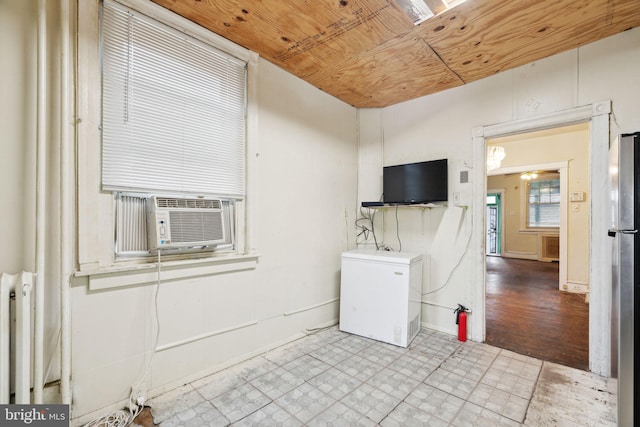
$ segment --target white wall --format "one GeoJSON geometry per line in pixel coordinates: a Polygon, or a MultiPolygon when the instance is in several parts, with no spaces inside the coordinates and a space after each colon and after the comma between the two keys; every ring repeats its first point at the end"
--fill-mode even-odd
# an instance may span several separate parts
{"type": "MultiPolygon", "coordinates": [[[[640,27],[603,40],[457,88],[385,108],[382,112],[382,130],[378,145],[384,152],[381,167],[393,164],[443,158],[449,158],[449,195],[459,191],[463,204],[470,204],[473,198],[472,183],[459,183],[459,172],[485,166],[473,164],[472,128],[501,123],[555,112],[608,99],[612,100],[614,116],[611,126],[611,135],[640,130],[640,104],[638,100],[640,81],[640,27]]],[[[455,269],[447,286],[440,291],[427,297],[431,305],[423,304],[423,324],[453,333],[455,329],[455,318],[450,308],[461,302],[481,312],[485,302],[476,288],[483,286],[483,279],[473,277],[475,252],[482,252],[482,247],[472,247],[466,250],[460,265],[455,269]]],[[[439,224],[439,212],[420,213],[405,209],[400,224],[401,235],[406,241],[403,250],[422,250],[428,257],[440,249],[431,247],[428,239],[435,234],[439,224]]],[[[464,226],[484,227],[482,218],[471,218],[472,209],[466,208],[464,226]]],[[[470,330],[483,331],[472,335],[473,339],[482,340],[484,331],[473,322],[484,322],[472,313],[469,318],[470,330]]],[[[393,243],[395,236],[395,219],[391,222],[385,221],[385,241],[393,243]]],[[[428,291],[430,284],[431,274],[426,267],[424,278],[428,291]]],[[[379,183],[375,182],[370,192],[380,191],[379,183]]],[[[601,324],[599,328],[609,327],[601,324]]]]}
{"type": "MultiPolygon", "coordinates": [[[[0,186],[0,197],[4,206],[9,207],[0,222],[0,233],[3,237],[3,243],[0,247],[0,272],[14,273],[26,268],[33,268],[34,254],[28,250],[29,243],[25,236],[25,231],[29,229],[29,218],[23,215],[34,192],[28,192],[29,184],[33,184],[33,174],[35,169],[31,164],[35,143],[35,79],[36,54],[35,49],[36,22],[32,18],[33,14],[33,3],[12,1],[0,3],[0,55],[3,59],[3,65],[0,69],[0,128],[2,132],[2,154],[0,158],[0,181],[9,184],[0,186]]],[[[28,237],[34,237],[31,231],[28,237]]]]}
{"type": "MultiPolygon", "coordinates": [[[[259,256],[256,267],[246,270],[163,281],[158,289],[153,282],[104,290],[90,290],[89,285],[96,276],[90,269],[79,274],[72,287],[73,355],[73,415],[77,418],[127,399],[130,389],[142,376],[151,358],[151,368],[145,386],[151,395],[193,380],[300,336],[308,329],[336,324],[338,315],[340,254],[354,238],[357,156],[356,131],[356,110],[267,62],[260,59],[250,80],[256,98],[251,107],[255,113],[250,132],[250,159],[247,231],[250,249],[259,256]],[[158,345],[173,347],[151,354],[156,329],[154,300],[157,291],[160,330],[158,345]],[[213,336],[182,344],[178,343],[208,334],[213,336]]],[[[80,198],[80,214],[94,215],[101,230],[112,230],[111,196],[96,193],[99,209],[97,213],[80,198]]],[[[91,191],[86,182],[99,182],[99,168],[80,168],[79,182],[84,182],[84,192],[91,191]]],[[[98,269],[111,269],[110,256],[103,257],[105,236],[94,236],[95,242],[103,247],[98,253],[98,269]]],[[[95,165],[99,150],[89,149],[84,152],[95,165]]],[[[100,143],[90,132],[84,144],[93,145],[100,143]]],[[[91,246],[91,236],[79,235],[82,245],[91,246]]],[[[112,234],[106,233],[107,251],[112,234]]],[[[136,274],[135,270],[117,277],[136,274]]]]}
{"type": "MultiPolygon", "coordinates": [[[[253,325],[158,353],[154,356],[148,387],[157,391],[209,373],[234,360],[265,350],[318,326],[334,324],[337,320],[339,287],[340,251],[347,249],[347,222],[353,222],[356,165],[355,110],[261,60],[259,80],[259,154],[255,176],[257,200],[252,204],[255,214],[256,249],[261,256],[255,270],[236,272],[164,283],[159,287],[160,345],[249,323],[253,325]],[[288,317],[284,314],[326,302],[330,303],[288,317]]],[[[79,281],[73,289],[73,349],[74,417],[127,398],[129,386],[138,381],[145,369],[154,333],[154,296],[157,288],[152,284],[90,293],[84,281],[79,281]],[[100,392],[96,392],[96,384],[100,384],[100,392]]]]}
{"type": "MultiPolygon", "coordinates": [[[[2,239],[0,246],[0,272],[13,274],[23,270],[35,272],[36,266],[35,241],[36,232],[35,221],[36,196],[35,187],[36,178],[37,62],[37,1],[0,1],[0,57],[2,61],[0,68],[0,196],[3,208],[0,224],[0,235],[2,239]]],[[[47,224],[45,244],[47,248],[46,269],[44,274],[45,313],[45,367],[50,366],[47,378],[50,382],[58,378],[59,365],[57,353],[59,325],[57,251],[59,243],[56,191],[51,191],[47,196],[47,224]]],[[[55,124],[58,119],[58,110],[49,108],[44,119],[52,123],[45,136],[50,156],[47,161],[47,180],[54,189],[59,172],[57,165],[58,128],[55,124]]],[[[51,50],[47,59],[46,97],[56,106],[59,88],[56,81],[59,77],[56,57],[57,51],[55,41],[49,42],[51,50]]],[[[58,27],[57,5],[47,1],[48,14],[47,33],[50,41],[58,38],[58,27]]]]}
{"type": "MultiPolygon", "coordinates": [[[[305,330],[337,323],[338,312],[340,253],[356,238],[352,225],[355,217],[357,154],[357,110],[260,59],[250,80],[253,118],[250,128],[250,184],[246,223],[247,245],[258,257],[256,268],[217,274],[207,274],[162,282],[158,292],[159,346],[174,343],[175,347],[150,355],[155,336],[155,284],[147,283],[104,290],[89,290],[92,269],[112,269],[112,196],[99,193],[99,75],[94,63],[86,58],[86,52],[97,58],[97,1],[81,3],[79,46],[85,56],[79,57],[80,81],[77,117],[78,187],[71,189],[78,212],[73,211],[74,231],[82,223],[81,234],[63,236],[71,245],[75,266],[84,270],[72,280],[71,296],[72,362],[72,414],[76,421],[101,413],[108,408],[122,407],[132,385],[141,379],[151,359],[151,368],[144,384],[150,395],[201,376],[305,334],[305,330]],[[216,335],[181,345],[180,341],[212,333],[216,335]]],[[[34,270],[35,141],[37,0],[0,2],[0,51],[2,55],[0,111],[0,132],[3,136],[0,152],[1,195],[5,211],[0,228],[4,243],[0,248],[0,271],[34,270]]],[[[59,332],[59,205],[56,199],[59,189],[60,76],[59,3],[46,1],[49,10],[48,73],[48,199],[51,203],[47,218],[48,311],[53,319],[46,326],[46,346],[54,356],[59,332]]],[[[104,283],[124,277],[130,273],[101,276],[104,283]]],[[[59,377],[59,362],[53,361],[51,380],[59,377]]]]}

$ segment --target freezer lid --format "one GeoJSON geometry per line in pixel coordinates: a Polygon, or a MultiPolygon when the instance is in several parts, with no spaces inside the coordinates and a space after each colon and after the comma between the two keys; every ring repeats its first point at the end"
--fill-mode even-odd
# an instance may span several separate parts
{"type": "Polygon", "coordinates": [[[347,251],[342,253],[342,259],[367,260],[381,262],[392,262],[398,264],[412,264],[422,259],[424,254],[411,252],[404,252],[382,251],[370,249],[354,249],[356,250],[347,251]]]}

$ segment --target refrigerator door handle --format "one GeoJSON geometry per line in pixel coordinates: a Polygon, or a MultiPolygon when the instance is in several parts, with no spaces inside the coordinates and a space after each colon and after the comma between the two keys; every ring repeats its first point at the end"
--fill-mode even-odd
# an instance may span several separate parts
{"type": "Polygon", "coordinates": [[[608,232],[608,236],[611,237],[615,237],[616,233],[623,234],[637,234],[639,230],[635,229],[609,229],[608,232]]]}

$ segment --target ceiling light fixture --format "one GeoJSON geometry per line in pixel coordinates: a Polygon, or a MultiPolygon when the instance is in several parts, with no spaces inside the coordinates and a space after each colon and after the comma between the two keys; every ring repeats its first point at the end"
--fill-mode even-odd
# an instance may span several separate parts
{"type": "Polygon", "coordinates": [[[498,146],[489,146],[487,154],[487,172],[498,168],[501,166],[501,162],[506,156],[504,147],[498,146]]]}
{"type": "Polygon", "coordinates": [[[520,178],[523,180],[529,181],[538,177],[537,173],[533,172],[526,172],[521,174],[520,178]]]}
{"type": "Polygon", "coordinates": [[[398,4],[412,21],[415,27],[421,23],[434,16],[433,11],[427,6],[423,0],[397,0],[398,4]]]}

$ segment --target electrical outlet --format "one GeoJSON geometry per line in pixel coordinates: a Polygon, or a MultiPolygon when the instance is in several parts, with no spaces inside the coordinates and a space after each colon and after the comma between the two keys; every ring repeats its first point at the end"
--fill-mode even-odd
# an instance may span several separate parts
{"type": "Polygon", "coordinates": [[[144,389],[140,387],[132,387],[131,395],[130,399],[133,405],[136,405],[140,407],[144,406],[146,399],[145,394],[146,396],[146,393],[144,389]]]}

